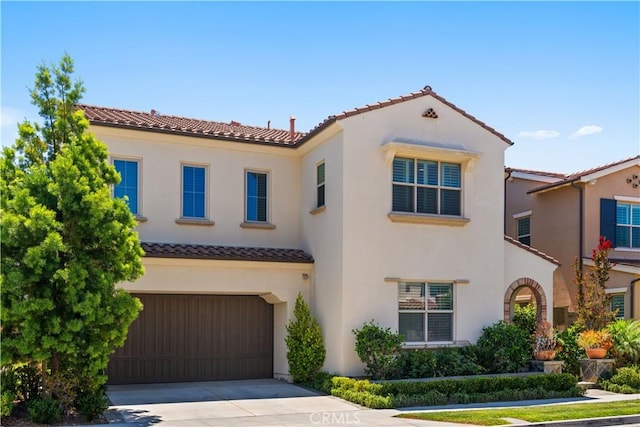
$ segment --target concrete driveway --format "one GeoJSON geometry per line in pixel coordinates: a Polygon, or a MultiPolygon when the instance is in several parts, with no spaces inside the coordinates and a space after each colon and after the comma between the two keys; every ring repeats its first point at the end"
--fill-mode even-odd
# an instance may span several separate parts
{"type": "Polygon", "coordinates": [[[292,384],[270,379],[252,380],[116,386],[110,386],[107,393],[110,400],[111,425],[146,426],[160,424],[166,426],[281,426],[346,425],[392,425],[405,426],[415,423],[391,417],[398,411],[380,411],[370,410],[334,397],[321,394],[292,384]]]}

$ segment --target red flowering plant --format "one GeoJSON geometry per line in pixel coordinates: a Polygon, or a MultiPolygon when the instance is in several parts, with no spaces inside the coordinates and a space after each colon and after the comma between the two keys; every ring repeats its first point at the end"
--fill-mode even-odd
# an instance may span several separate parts
{"type": "Polygon", "coordinates": [[[610,304],[610,297],[606,292],[606,284],[609,279],[609,273],[614,264],[609,259],[609,253],[613,246],[611,242],[603,236],[600,236],[597,248],[593,249],[592,256],[593,266],[586,277],[582,270],[577,257],[574,259],[573,266],[575,274],[574,281],[577,287],[577,323],[581,325],[586,329],[600,330],[615,320],[614,314],[609,310],[610,304]]]}

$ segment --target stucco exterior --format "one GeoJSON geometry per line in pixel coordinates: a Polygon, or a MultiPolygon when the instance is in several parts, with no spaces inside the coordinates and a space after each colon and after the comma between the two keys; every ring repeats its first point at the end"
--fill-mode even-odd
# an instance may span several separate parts
{"type": "MultiPolygon", "coordinates": [[[[577,288],[574,283],[575,273],[572,265],[575,258],[583,263],[585,275],[592,264],[590,258],[601,234],[601,199],[621,200],[626,203],[640,204],[640,187],[632,185],[639,182],[632,177],[640,175],[640,157],[636,157],[571,175],[507,169],[505,222],[507,235],[517,239],[517,219],[519,214],[524,212],[530,216],[531,232],[531,246],[557,259],[561,264],[554,274],[554,307],[569,313],[560,325],[570,324],[575,315],[577,300],[577,288]]],[[[640,307],[635,302],[636,296],[634,280],[640,278],[640,248],[625,248],[617,246],[611,250],[609,256],[615,263],[607,285],[612,294],[624,295],[626,318],[640,318],[640,307]]]]}
{"type": "Polygon", "coordinates": [[[521,284],[534,288],[544,299],[542,318],[553,319],[553,274],[558,264],[552,258],[504,240],[504,151],[510,144],[506,138],[429,90],[363,112],[345,113],[329,119],[294,146],[248,143],[202,136],[151,131],[92,120],[91,132],[106,143],[113,159],[137,159],[141,173],[138,234],[143,242],[300,249],[313,256],[313,264],[227,260],[145,258],[146,275],[137,282],[122,285],[131,292],[259,295],[274,306],[274,377],[287,377],[285,338],[287,322],[293,318],[293,303],[298,293],[302,293],[322,327],[327,353],[324,370],[349,375],[361,375],[364,369],[355,352],[353,330],[371,320],[397,331],[399,327],[399,283],[444,283],[452,286],[452,339],[442,342],[411,343],[420,347],[474,343],[483,327],[505,318],[505,298],[521,284]],[[392,162],[398,157],[460,165],[460,215],[421,214],[392,211],[392,162]],[[181,164],[203,165],[206,169],[206,219],[199,221],[181,219],[181,164]],[[268,172],[268,228],[244,224],[246,170],[268,172]],[[318,209],[316,197],[316,169],[322,162],[325,172],[325,204],[318,209]]]}

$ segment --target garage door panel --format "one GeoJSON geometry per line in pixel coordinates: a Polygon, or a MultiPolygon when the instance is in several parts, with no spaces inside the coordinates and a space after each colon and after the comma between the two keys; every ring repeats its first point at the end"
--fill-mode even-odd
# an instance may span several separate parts
{"type": "Polygon", "coordinates": [[[145,308],[130,328],[126,344],[114,354],[109,365],[109,383],[114,384],[243,379],[272,377],[273,355],[273,307],[256,296],[174,295],[142,295],[135,295],[142,300],[145,308]]]}

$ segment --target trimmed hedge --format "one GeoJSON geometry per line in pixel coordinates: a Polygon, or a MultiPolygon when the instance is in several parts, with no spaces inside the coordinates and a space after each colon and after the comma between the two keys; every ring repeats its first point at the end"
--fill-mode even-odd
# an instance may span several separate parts
{"type": "Polygon", "coordinates": [[[577,387],[578,378],[570,374],[540,374],[523,377],[484,377],[416,382],[396,382],[372,383],[367,380],[358,380],[345,377],[334,377],[331,381],[331,394],[361,405],[376,409],[385,408],[417,406],[428,406],[467,403],[473,403],[571,397],[584,395],[584,390],[577,387]]]}

